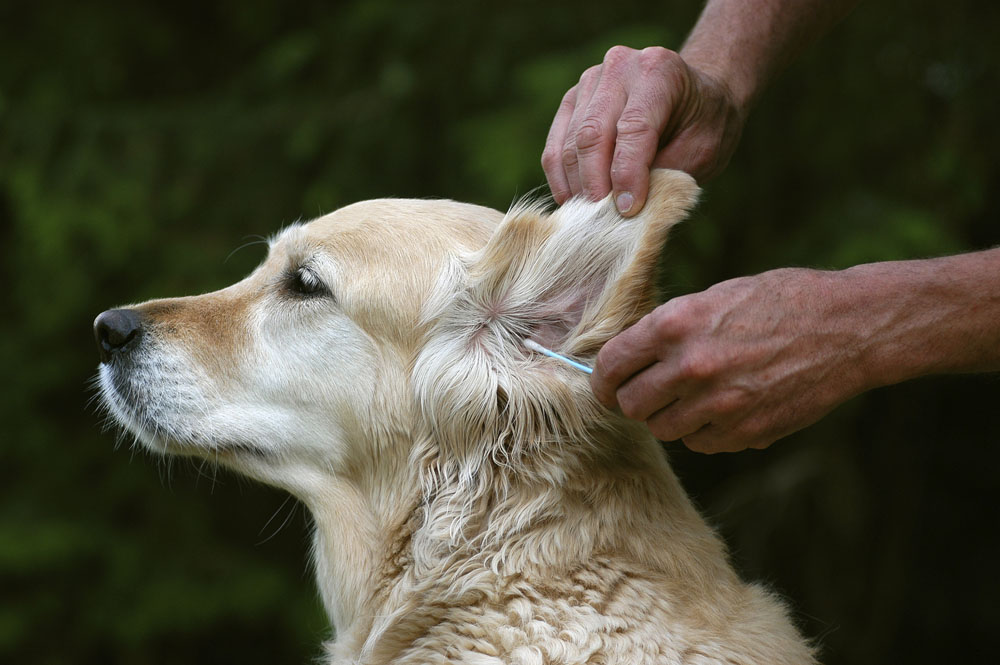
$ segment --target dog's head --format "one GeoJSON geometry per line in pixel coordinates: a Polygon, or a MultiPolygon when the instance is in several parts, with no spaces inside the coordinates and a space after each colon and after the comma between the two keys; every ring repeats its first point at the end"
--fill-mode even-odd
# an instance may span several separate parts
{"type": "MultiPolygon", "coordinates": [[[[244,280],[217,293],[156,301],[101,313],[94,325],[101,356],[100,383],[104,402],[115,418],[151,450],[208,458],[305,497],[323,492],[330,477],[362,476],[387,487],[431,458],[470,480],[486,465],[515,466],[526,457],[544,458],[570,437],[583,440],[612,416],[593,399],[585,375],[523,347],[525,337],[585,361],[592,361],[601,345],[652,308],[652,274],[669,226],[683,218],[698,196],[693,179],[678,172],[654,172],[649,200],[640,216],[620,218],[609,199],[594,203],[575,199],[551,214],[533,206],[517,206],[505,216],[488,209],[446,201],[379,200],[352,205],[310,223],[289,227],[272,240],[266,261],[244,280]]],[[[524,464],[523,472],[551,473],[524,464]]]]}

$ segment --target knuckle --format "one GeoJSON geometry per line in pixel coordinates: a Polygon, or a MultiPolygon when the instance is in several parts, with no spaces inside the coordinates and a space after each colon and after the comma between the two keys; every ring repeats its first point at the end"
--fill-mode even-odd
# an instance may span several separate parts
{"type": "Polygon", "coordinates": [[[770,423],[763,417],[759,415],[751,415],[738,423],[734,429],[733,433],[735,437],[743,441],[754,441],[766,438],[766,434],[770,428],[770,423]]]}
{"type": "Polygon", "coordinates": [[[574,85],[565,93],[560,103],[560,110],[572,110],[575,106],[577,94],[579,89],[579,85],[574,85]]]}
{"type": "Polygon", "coordinates": [[[591,385],[594,395],[598,402],[606,407],[611,408],[615,405],[614,391],[609,389],[605,382],[601,381],[593,381],[591,385]]]}
{"type": "Polygon", "coordinates": [[[641,67],[646,70],[655,69],[660,69],[666,66],[673,66],[682,62],[681,56],[675,51],[659,46],[651,46],[641,50],[638,55],[638,61],[641,67]]]}
{"type": "Polygon", "coordinates": [[[685,318],[685,307],[682,303],[683,298],[675,298],[668,303],[657,308],[649,315],[653,334],[658,340],[674,340],[683,334],[683,322],[685,318]]]}
{"type": "Polygon", "coordinates": [[[607,343],[598,352],[595,361],[594,366],[596,374],[610,380],[615,376],[613,359],[611,357],[612,353],[608,350],[607,343]]]}
{"type": "Polygon", "coordinates": [[[743,393],[738,391],[730,390],[719,395],[715,398],[712,407],[713,412],[722,416],[731,416],[741,411],[747,406],[748,402],[747,396],[743,393]]]}
{"type": "Polygon", "coordinates": [[[593,65],[585,70],[581,75],[579,81],[578,88],[583,88],[589,85],[593,81],[599,78],[601,73],[602,65],[593,65]]]}
{"type": "Polygon", "coordinates": [[[561,164],[561,155],[559,150],[554,146],[546,146],[541,155],[541,162],[543,169],[547,172],[556,168],[561,164]]]}
{"type": "MultiPolygon", "coordinates": [[[[620,152],[616,152],[611,168],[611,176],[613,183],[624,186],[631,191],[638,185],[634,184],[640,181],[645,169],[642,165],[629,155],[620,152]]],[[[633,190],[632,194],[637,194],[633,190]]]]}
{"type": "Polygon", "coordinates": [[[705,381],[713,377],[716,372],[716,363],[712,355],[702,350],[697,349],[693,349],[682,355],[678,362],[677,375],[682,379],[690,381],[705,381]]]}
{"type": "Polygon", "coordinates": [[[623,415],[627,418],[634,420],[642,420],[645,414],[641,412],[638,402],[629,398],[627,395],[623,395],[621,390],[619,391],[618,398],[619,407],[623,415]]]}
{"type": "Polygon", "coordinates": [[[618,357],[610,343],[604,345],[598,353],[595,363],[595,372],[609,383],[616,383],[621,377],[620,363],[618,357]]]}
{"type": "Polygon", "coordinates": [[[592,150],[601,144],[607,136],[607,131],[602,120],[596,116],[588,116],[580,125],[575,134],[575,139],[576,145],[579,150],[586,151],[592,150]]]}
{"type": "Polygon", "coordinates": [[[655,88],[657,94],[662,95],[665,90],[681,90],[686,89],[690,81],[691,74],[687,64],[676,52],[660,48],[647,53],[650,49],[645,50],[638,60],[637,69],[639,75],[646,79],[659,82],[661,84],[655,88]]]}
{"type": "Polygon", "coordinates": [[[640,62],[662,62],[669,61],[675,58],[681,58],[677,52],[662,46],[654,45],[643,48],[639,53],[640,62]]]}
{"type": "Polygon", "coordinates": [[[606,52],[603,62],[606,65],[615,66],[631,59],[636,52],[634,49],[621,45],[615,45],[606,52]]]}
{"type": "Polygon", "coordinates": [[[574,169],[577,167],[578,161],[577,151],[574,145],[571,143],[564,146],[561,152],[561,162],[566,170],[574,169]]]}
{"type": "Polygon", "coordinates": [[[631,140],[645,138],[657,134],[657,128],[645,112],[637,109],[627,108],[623,112],[617,122],[616,127],[617,132],[620,139],[631,140]]]}
{"type": "Polygon", "coordinates": [[[678,440],[698,429],[692,419],[692,415],[682,407],[674,406],[669,406],[657,412],[646,420],[646,426],[658,439],[668,441],[678,440]]]}
{"type": "Polygon", "coordinates": [[[678,326],[684,330],[695,329],[704,319],[707,313],[703,294],[690,294],[692,295],[681,296],[671,299],[667,304],[671,307],[678,326]]]}

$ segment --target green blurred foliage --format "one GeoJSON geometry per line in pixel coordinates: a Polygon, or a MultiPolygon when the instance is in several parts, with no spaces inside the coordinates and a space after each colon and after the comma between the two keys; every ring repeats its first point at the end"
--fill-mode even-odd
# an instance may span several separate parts
{"type": "MultiPolygon", "coordinates": [[[[97,312],[117,304],[218,288],[242,276],[263,257],[254,241],[289,223],[362,199],[388,195],[449,197],[501,208],[544,183],[538,157],[561,94],[613,44],[677,46],[699,11],[698,3],[473,3],[439,2],[76,3],[56,1],[0,5],[0,251],[4,436],[0,450],[0,662],[28,663],[307,662],[328,632],[306,562],[309,524],[302,510],[277,492],[185,463],[151,459],[106,430],[89,400],[96,361],[89,326],[97,312]]],[[[997,244],[1000,141],[999,6],[984,0],[939,3],[891,1],[866,4],[786,73],[754,112],[729,171],[708,186],[702,207],[666,250],[669,293],[694,291],[726,278],[786,265],[840,268],[861,262],[930,256],[997,244]]],[[[999,618],[995,530],[1000,392],[994,376],[931,378],[866,394],[766,452],[708,458],[671,447],[678,472],[731,545],[737,566],[787,595],[805,631],[822,642],[825,663],[928,663],[981,661],[999,618]]]]}

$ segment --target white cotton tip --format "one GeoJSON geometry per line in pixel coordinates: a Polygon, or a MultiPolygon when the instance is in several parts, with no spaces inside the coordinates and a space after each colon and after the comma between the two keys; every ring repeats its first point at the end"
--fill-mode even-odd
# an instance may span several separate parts
{"type": "Polygon", "coordinates": [[[548,349],[542,346],[533,340],[529,339],[523,339],[524,346],[529,349],[558,360],[568,365],[584,372],[592,375],[593,369],[589,367],[548,349]]]}

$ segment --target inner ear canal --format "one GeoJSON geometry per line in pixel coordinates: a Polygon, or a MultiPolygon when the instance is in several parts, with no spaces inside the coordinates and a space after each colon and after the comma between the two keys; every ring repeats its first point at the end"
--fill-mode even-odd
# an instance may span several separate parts
{"type": "Polygon", "coordinates": [[[591,278],[558,290],[554,289],[543,295],[537,303],[533,303],[534,307],[529,318],[530,338],[541,345],[551,349],[558,349],[570,336],[580,323],[587,307],[598,298],[604,285],[604,281],[591,278]]]}

